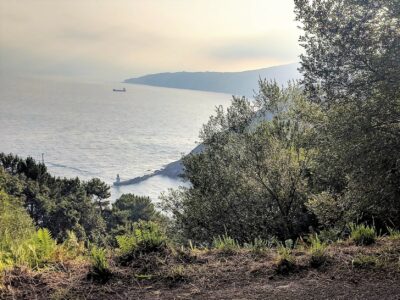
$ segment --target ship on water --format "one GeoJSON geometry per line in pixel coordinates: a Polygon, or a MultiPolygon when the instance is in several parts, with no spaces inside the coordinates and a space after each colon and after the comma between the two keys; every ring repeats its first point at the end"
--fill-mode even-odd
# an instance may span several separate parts
{"type": "Polygon", "coordinates": [[[126,89],[124,88],[122,89],[113,89],[114,92],[126,92],[126,89]]]}

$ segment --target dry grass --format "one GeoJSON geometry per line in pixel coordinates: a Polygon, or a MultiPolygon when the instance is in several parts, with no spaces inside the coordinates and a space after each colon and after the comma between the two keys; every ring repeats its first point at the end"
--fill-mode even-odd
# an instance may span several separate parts
{"type": "Polygon", "coordinates": [[[102,284],[91,281],[86,278],[89,266],[82,262],[35,272],[25,269],[15,269],[5,275],[5,287],[0,292],[0,299],[139,299],[315,299],[339,298],[366,299],[395,299],[400,297],[400,268],[399,264],[400,250],[400,241],[386,238],[379,238],[374,245],[363,247],[356,246],[350,242],[346,242],[328,247],[327,253],[331,258],[331,263],[323,268],[315,269],[310,267],[310,254],[303,250],[293,250],[292,254],[296,270],[287,275],[277,274],[276,269],[276,249],[269,249],[262,255],[254,255],[250,250],[242,249],[231,255],[224,257],[218,250],[200,251],[184,250],[157,255],[142,257],[128,266],[110,266],[114,275],[107,283],[102,284]],[[368,268],[355,268],[353,263],[354,259],[362,256],[375,257],[379,262],[378,267],[368,268]]]}

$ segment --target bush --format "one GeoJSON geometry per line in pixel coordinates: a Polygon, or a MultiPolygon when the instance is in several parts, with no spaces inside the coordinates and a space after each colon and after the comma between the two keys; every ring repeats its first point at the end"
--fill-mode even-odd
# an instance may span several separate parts
{"type": "Polygon", "coordinates": [[[351,239],[355,242],[355,244],[360,246],[363,245],[369,245],[375,243],[376,238],[377,236],[375,228],[367,225],[361,224],[360,225],[350,224],[351,235],[351,239]]]}
{"type": "Polygon", "coordinates": [[[309,240],[311,244],[309,250],[309,252],[311,256],[310,261],[310,265],[315,268],[317,268],[325,264],[326,263],[328,258],[326,254],[327,246],[327,244],[319,239],[318,235],[314,235],[316,236],[311,236],[309,240]]]}
{"type": "Polygon", "coordinates": [[[141,254],[161,251],[166,249],[167,243],[167,239],[164,233],[160,230],[159,226],[155,223],[150,221],[141,221],[134,224],[134,229],[132,233],[119,236],[116,237],[121,257],[124,260],[130,260],[136,257],[141,254]]]}
{"type": "Polygon", "coordinates": [[[213,245],[212,243],[213,248],[214,248],[226,254],[232,254],[237,251],[240,247],[237,241],[226,234],[224,235],[215,237],[213,240],[213,245]]]}

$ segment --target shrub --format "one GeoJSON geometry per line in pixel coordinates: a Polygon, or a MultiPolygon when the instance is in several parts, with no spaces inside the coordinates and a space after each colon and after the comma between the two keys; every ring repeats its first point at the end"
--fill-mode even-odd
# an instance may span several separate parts
{"type": "Polygon", "coordinates": [[[361,224],[360,225],[350,224],[351,235],[351,239],[357,244],[355,245],[369,245],[375,243],[375,242],[377,235],[374,227],[371,227],[367,225],[361,224]]]}
{"type": "Polygon", "coordinates": [[[90,252],[90,256],[89,257],[91,261],[91,272],[89,273],[89,277],[98,280],[103,281],[107,281],[109,278],[111,274],[108,263],[106,253],[107,255],[106,249],[93,246],[90,252]]]}
{"type": "Polygon", "coordinates": [[[214,237],[212,247],[226,254],[231,254],[237,251],[240,247],[237,241],[226,234],[225,234],[221,236],[214,237]]]}
{"type": "Polygon", "coordinates": [[[309,240],[311,244],[309,250],[309,252],[311,256],[310,261],[310,265],[313,267],[317,268],[326,263],[328,258],[326,254],[327,246],[327,244],[319,239],[318,235],[314,235],[316,236],[311,236],[309,240]]]}

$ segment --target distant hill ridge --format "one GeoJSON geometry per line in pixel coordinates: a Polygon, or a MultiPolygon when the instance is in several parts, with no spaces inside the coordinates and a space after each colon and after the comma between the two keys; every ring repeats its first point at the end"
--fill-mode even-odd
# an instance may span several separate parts
{"type": "Polygon", "coordinates": [[[271,80],[276,80],[281,85],[285,85],[288,81],[300,79],[301,75],[298,71],[299,63],[291,64],[260,69],[238,72],[186,72],[162,73],[146,75],[141,77],[128,79],[124,81],[125,83],[140,84],[152,86],[195,90],[226,93],[234,95],[243,95],[249,97],[254,96],[254,90],[257,90],[259,78],[271,80]]]}

